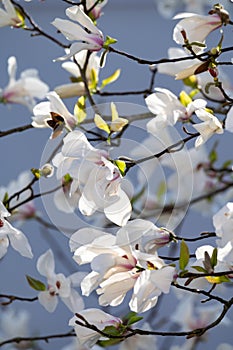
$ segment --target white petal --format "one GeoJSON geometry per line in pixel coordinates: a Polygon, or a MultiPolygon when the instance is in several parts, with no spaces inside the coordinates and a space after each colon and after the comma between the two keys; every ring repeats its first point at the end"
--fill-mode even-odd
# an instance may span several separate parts
{"type": "Polygon", "coordinates": [[[117,200],[110,204],[104,208],[104,212],[107,218],[114,223],[119,226],[124,226],[130,218],[132,210],[132,207],[129,199],[125,192],[119,187],[118,194],[117,192],[118,197],[117,200]]]}
{"type": "Polygon", "coordinates": [[[39,292],[38,297],[38,299],[40,303],[47,311],[51,313],[54,312],[57,306],[58,302],[57,296],[55,294],[54,296],[50,295],[49,291],[42,291],[44,292],[39,292]]]}
{"type": "Polygon", "coordinates": [[[40,274],[47,277],[54,274],[55,266],[54,257],[51,249],[50,249],[40,256],[37,262],[37,269],[40,274]]]}

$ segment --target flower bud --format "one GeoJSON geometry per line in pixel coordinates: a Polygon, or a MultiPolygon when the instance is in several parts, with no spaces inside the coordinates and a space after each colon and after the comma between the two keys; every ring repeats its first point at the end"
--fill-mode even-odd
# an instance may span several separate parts
{"type": "Polygon", "coordinates": [[[40,170],[40,172],[41,176],[45,177],[45,178],[53,176],[54,170],[53,166],[51,164],[47,163],[45,165],[44,164],[40,170]]]}

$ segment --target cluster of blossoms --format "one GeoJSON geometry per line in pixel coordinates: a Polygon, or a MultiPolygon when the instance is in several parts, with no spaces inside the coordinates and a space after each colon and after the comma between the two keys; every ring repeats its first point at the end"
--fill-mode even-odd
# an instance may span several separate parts
{"type": "MultiPolygon", "coordinates": [[[[51,248],[38,257],[36,266],[39,274],[46,278],[46,283],[27,275],[28,284],[38,293],[36,299],[50,313],[54,312],[60,299],[72,314],[69,324],[74,330],[77,336],[74,342],[62,350],[97,348],[120,343],[119,350],[157,348],[151,325],[146,323],[141,327],[149,334],[143,339],[137,332],[132,336],[133,329],[132,324],[142,319],[135,314],[150,311],[157,305],[160,296],[178,288],[184,289],[177,297],[179,302],[170,322],[178,325],[180,331],[186,333],[203,329],[203,333],[207,330],[214,317],[221,317],[222,308],[212,302],[224,300],[211,295],[213,288],[221,294],[223,289],[222,284],[231,282],[233,277],[233,208],[231,182],[232,165],[226,164],[218,171],[214,167],[216,159],[215,150],[209,155],[203,145],[212,137],[224,133],[224,129],[233,133],[232,87],[218,67],[223,35],[217,46],[206,52],[206,39],[212,32],[231,23],[228,12],[219,4],[215,5],[208,15],[198,15],[194,13],[182,13],[173,18],[178,21],[173,32],[173,40],[183,48],[170,48],[168,55],[171,62],[158,64],[156,68],[159,73],[171,75],[177,80],[183,80],[185,86],[178,96],[165,87],[151,88],[145,99],[146,108],[154,115],[146,125],[147,139],[129,154],[140,158],[135,160],[125,155],[114,158],[111,154],[115,144],[129,125],[129,119],[121,117],[113,101],[111,105],[111,117],[106,119],[105,114],[95,104],[93,95],[118,78],[119,69],[100,83],[99,74],[107,52],[113,50],[110,46],[115,40],[103,34],[95,24],[108,1],[87,0],[66,9],[67,19],[56,18],[51,24],[71,43],[64,56],[54,59],[62,63],[62,67],[72,75],[71,83],[59,85],[52,91],[39,77],[37,70],[28,68],[16,79],[16,58],[12,56],[8,61],[9,84],[0,91],[0,102],[7,104],[16,103],[26,105],[33,113],[31,125],[36,128],[52,128],[51,142],[56,144],[56,138],[61,141],[47,163],[39,169],[32,169],[33,181],[27,171],[20,175],[17,181],[0,188],[0,260],[6,255],[9,244],[24,257],[33,258],[32,250],[24,233],[9,223],[17,220],[21,225],[28,219],[35,219],[49,227],[38,212],[32,200],[40,195],[35,195],[32,187],[37,180],[55,175],[59,185],[56,189],[42,194],[53,193],[53,207],[67,214],[74,213],[77,208],[82,215],[93,218],[93,226],[73,230],[69,237],[69,246],[75,262],[80,266],[89,264],[90,270],[86,272],[75,272],[66,276],[55,272],[55,257],[51,248]],[[179,257],[163,256],[161,250],[169,251],[168,246],[177,244],[181,238],[170,230],[181,222],[184,216],[184,207],[191,202],[196,203],[200,211],[211,213],[217,238],[215,246],[206,244],[198,246],[194,254],[190,254],[187,244],[182,240],[179,257]],[[129,293],[130,317],[117,317],[103,311],[103,307],[116,307],[126,302],[129,293]],[[86,101],[93,106],[94,116],[90,120],[96,129],[88,131],[98,138],[92,142],[86,135],[82,122],[87,118],[86,101]],[[130,184],[126,178],[129,170],[139,163],[143,163],[137,174],[138,192],[134,197],[130,192],[130,184]],[[117,231],[109,233],[93,227],[100,222],[94,218],[96,213],[107,226],[115,224],[120,227],[117,231]],[[98,304],[101,308],[85,308],[84,297],[89,297],[94,290],[98,296],[98,304]],[[179,140],[169,131],[182,125],[186,138],[179,140]],[[71,113],[64,103],[63,98],[79,97],[71,113]],[[162,205],[161,219],[166,227],[159,227],[154,224],[156,210],[162,205]],[[199,299],[195,294],[205,294],[211,303],[199,308],[199,299]],[[168,170],[166,184],[158,173],[159,164],[168,170]],[[195,139],[194,147],[184,150],[184,145],[188,139],[195,139]],[[212,201],[212,195],[225,190],[226,196],[212,201]],[[217,108],[210,108],[208,100],[221,105],[219,118],[217,108]],[[174,217],[168,219],[167,213],[171,208],[176,210],[174,217]],[[150,151],[147,155],[140,153],[143,145],[150,151]],[[146,184],[142,181],[141,170],[147,174],[146,184]],[[137,211],[137,204],[141,199],[143,204],[137,211]],[[230,180],[225,181],[225,172],[229,174],[230,180]],[[104,141],[96,147],[95,141],[104,141]],[[102,57],[96,54],[103,49],[102,57]],[[149,195],[144,194],[147,185],[149,195]],[[219,209],[223,202],[228,204],[219,209]]],[[[2,0],[3,7],[0,11],[0,26],[28,29],[25,22],[29,17],[16,2],[2,0]]],[[[7,338],[4,324],[8,324],[15,315],[5,314],[1,321],[3,325],[0,334],[3,339],[7,338]]],[[[183,349],[194,349],[196,339],[190,339],[182,347],[172,346],[170,350],[183,349]]],[[[23,313],[19,318],[22,328],[20,335],[27,336],[25,329],[28,319],[23,313]]],[[[230,345],[221,343],[216,350],[231,349],[230,345]]],[[[32,343],[25,343],[25,347],[31,347],[32,343]]],[[[228,308],[229,302],[222,302],[228,308]]]]}

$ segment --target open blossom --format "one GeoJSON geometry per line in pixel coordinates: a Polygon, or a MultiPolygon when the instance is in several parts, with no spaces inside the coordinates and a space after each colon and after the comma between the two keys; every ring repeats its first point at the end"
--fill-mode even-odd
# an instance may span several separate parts
{"type": "Polygon", "coordinates": [[[195,147],[198,147],[207,141],[210,137],[216,133],[218,134],[222,134],[223,132],[223,128],[221,122],[212,114],[208,112],[204,109],[200,109],[195,111],[195,113],[199,119],[203,121],[203,122],[198,124],[194,124],[193,127],[201,134],[197,138],[195,142],[195,147]]]}
{"type": "MultiPolygon", "coordinates": [[[[127,292],[133,289],[133,294],[129,304],[132,311],[139,312],[145,312],[154,306],[157,302],[158,298],[161,293],[168,293],[175,273],[175,268],[167,265],[157,256],[156,250],[160,246],[155,247],[160,240],[164,242],[164,236],[162,232],[158,233],[158,228],[152,226],[143,228],[144,220],[134,220],[136,221],[128,224],[117,232],[116,236],[93,229],[91,230],[83,228],[71,236],[70,243],[71,250],[74,251],[74,259],[80,264],[91,263],[92,271],[85,277],[81,283],[82,293],[87,296],[95,289],[100,296],[99,301],[100,305],[106,306],[107,305],[116,306],[122,303],[127,292]],[[137,233],[133,240],[133,232],[137,233]],[[147,253],[152,250],[153,254],[147,253]]],[[[169,237],[165,240],[169,243],[169,237]]]]}
{"type": "MultiPolygon", "coordinates": [[[[70,97],[81,96],[85,94],[86,92],[85,86],[82,80],[80,70],[77,64],[73,61],[62,62],[62,67],[71,74],[72,78],[71,78],[74,82],[58,86],[55,88],[55,92],[62,98],[66,98],[70,97]]],[[[97,80],[98,80],[99,69],[100,65],[100,59],[94,51],[89,58],[88,63],[85,74],[88,83],[92,83],[92,76],[94,72],[97,80]]],[[[75,61],[83,68],[86,58],[88,50],[83,50],[75,55],[75,61]]]]}
{"type": "Polygon", "coordinates": [[[92,308],[77,312],[81,316],[80,318],[77,316],[73,317],[69,322],[69,325],[74,327],[77,337],[78,343],[81,345],[85,345],[91,348],[100,338],[104,338],[97,332],[89,328],[78,325],[75,321],[82,322],[80,323],[85,324],[83,319],[81,317],[82,317],[89,323],[94,325],[100,330],[104,330],[106,327],[111,326],[117,328],[121,325],[122,321],[118,318],[111,315],[99,309],[92,308]]]}
{"type": "Polygon", "coordinates": [[[70,113],[59,96],[58,96],[56,92],[50,92],[46,95],[49,102],[42,102],[36,105],[33,109],[32,126],[39,128],[44,128],[49,127],[53,129],[51,136],[52,139],[60,135],[64,128],[68,129],[70,131],[73,129],[77,122],[75,116],[70,113]]]}
{"type": "Polygon", "coordinates": [[[156,117],[147,123],[147,127],[150,132],[156,132],[157,129],[163,128],[169,125],[175,125],[178,120],[188,120],[196,109],[203,108],[206,106],[206,101],[202,99],[198,99],[194,101],[190,101],[186,107],[182,104],[175,94],[173,94],[170,90],[162,88],[156,88],[154,93],[148,96],[145,101],[149,109],[156,117]]]}
{"type": "Polygon", "coordinates": [[[16,79],[17,62],[15,57],[11,56],[8,60],[8,70],[9,80],[8,85],[4,89],[0,89],[0,99],[5,103],[17,103],[22,104],[26,106],[30,109],[32,109],[36,102],[36,99],[43,99],[48,91],[48,85],[41,81],[39,77],[36,69],[28,69],[22,72],[19,79],[16,79]]]}
{"type": "Polygon", "coordinates": [[[50,248],[49,250],[40,256],[37,262],[37,269],[39,273],[47,278],[48,285],[47,290],[39,292],[38,297],[39,301],[45,308],[48,312],[52,312],[56,309],[58,302],[58,295],[61,299],[71,311],[76,312],[83,309],[84,305],[82,298],[79,293],[72,287],[79,286],[80,280],[83,275],[78,272],[66,278],[62,273],[56,274],[55,271],[55,263],[53,254],[50,248]]]}
{"type": "Polygon", "coordinates": [[[10,224],[6,218],[7,218],[11,215],[5,207],[1,201],[0,202],[0,260],[7,252],[7,250],[10,242],[12,248],[19,252],[22,256],[30,258],[34,257],[33,256],[31,249],[31,248],[25,235],[19,230],[15,228],[10,224]]]}
{"type": "Polygon", "coordinates": [[[55,156],[53,162],[57,170],[57,175],[58,179],[62,179],[66,174],[70,174],[73,179],[70,190],[70,197],[76,192],[80,192],[80,197],[78,206],[81,213],[88,216],[92,215],[95,211],[99,210],[103,211],[107,218],[118,225],[122,226],[127,222],[131,214],[131,205],[127,195],[121,186],[122,182],[122,176],[117,166],[110,161],[108,153],[104,150],[94,148],[88,141],[86,137],[81,131],[75,130],[68,134],[64,139],[64,144],[60,153],[55,156]]]}
{"type": "Polygon", "coordinates": [[[22,23],[22,19],[19,18],[18,14],[15,9],[15,8],[11,2],[10,0],[2,0],[3,5],[5,9],[6,10],[4,10],[0,8],[0,27],[8,26],[19,27],[22,23]]]}
{"type": "Polygon", "coordinates": [[[58,58],[58,60],[65,60],[73,56],[77,53],[82,50],[99,51],[103,47],[104,41],[103,33],[96,27],[92,21],[82,10],[79,6],[73,6],[66,9],[66,14],[72,21],[68,20],[64,20],[57,17],[52,23],[69,41],[75,41],[75,43],[72,43],[70,49],[70,53],[62,57],[58,58]]]}
{"type": "MultiPolygon", "coordinates": [[[[190,44],[194,42],[198,42],[204,44],[207,36],[214,30],[222,26],[222,20],[218,14],[214,14],[205,16],[192,13],[182,13],[175,16],[174,19],[181,19],[177,24],[174,29],[173,34],[173,40],[178,44],[184,45],[185,41],[182,32],[185,36],[190,44]]],[[[201,51],[203,49],[195,44],[191,46],[196,53],[201,51]]]]}

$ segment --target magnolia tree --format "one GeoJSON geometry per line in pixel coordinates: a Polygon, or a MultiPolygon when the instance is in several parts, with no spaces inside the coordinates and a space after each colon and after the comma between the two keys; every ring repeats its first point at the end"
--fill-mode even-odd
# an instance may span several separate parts
{"type": "MultiPolygon", "coordinates": [[[[60,54],[53,57],[55,67],[63,67],[71,76],[54,88],[41,80],[37,69],[27,69],[16,75],[17,59],[11,55],[8,60],[9,83],[0,91],[0,101],[5,109],[12,104],[23,105],[31,123],[0,132],[0,137],[5,139],[20,132],[22,139],[25,132],[47,134],[46,127],[51,130],[40,159],[35,159],[32,169],[27,169],[0,186],[0,258],[3,264],[7,255],[21,255],[21,259],[34,266],[34,271],[17,280],[17,284],[27,283],[26,295],[17,294],[17,286],[11,291],[8,287],[8,275],[1,279],[0,347],[11,349],[51,347],[55,338],[66,338],[66,345],[61,341],[59,350],[84,349],[117,346],[120,350],[133,349],[201,349],[210,332],[218,334],[217,340],[211,348],[219,350],[233,350],[232,344],[226,344],[223,328],[220,337],[218,327],[229,325],[232,312],[233,236],[233,163],[222,150],[219,154],[218,148],[229,149],[224,142],[233,130],[233,91],[230,76],[232,46],[227,45],[233,24],[228,7],[214,3],[206,12],[205,1],[186,1],[186,12],[175,14],[173,34],[174,47],[168,47],[167,57],[159,57],[159,43],[156,43],[155,57],[149,61],[146,51],[142,58],[120,50],[121,43],[99,29],[99,19],[111,1],[103,0],[62,1],[67,6],[58,18],[53,18],[48,31],[43,30],[30,11],[30,0],[1,0],[0,27],[7,27],[17,36],[20,31],[27,31],[28,46],[37,36],[60,49],[60,54]],[[113,57],[125,60],[135,68],[143,66],[148,70],[148,87],[140,89],[112,91],[110,86],[121,76],[127,80],[127,71],[120,72],[120,67],[107,76],[101,77],[113,57]],[[37,317],[40,310],[55,326],[58,316],[65,330],[52,334],[29,330],[30,319],[37,317]],[[47,249],[40,255],[27,227],[28,221],[46,230],[47,249]],[[166,79],[165,75],[169,75],[173,86],[182,87],[178,93],[169,88],[168,84],[157,84],[157,77],[166,79]],[[198,219],[203,213],[208,217],[209,225],[199,230],[198,219]],[[59,245],[59,237],[63,237],[70,249],[67,255],[59,245]],[[67,310],[69,320],[56,310],[61,302],[67,310]],[[138,105],[129,103],[131,94],[138,97],[138,105]],[[34,304],[39,306],[35,314],[34,304]],[[41,210],[39,199],[44,204],[41,210]],[[15,304],[20,305],[16,312],[15,304]]],[[[158,9],[162,15],[170,16],[182,2],[157,1],[158,9]]],[[[36,4],[45,12],[49,1],[41,1],[36,4]]],[[[17,149],[11,162],[17,165],[17,149]]],[[[146,40],[153,40],[153,33],[147,33],[146,40]]],[[[37,147],[36,143],[27,147],[37,147]]]]}

